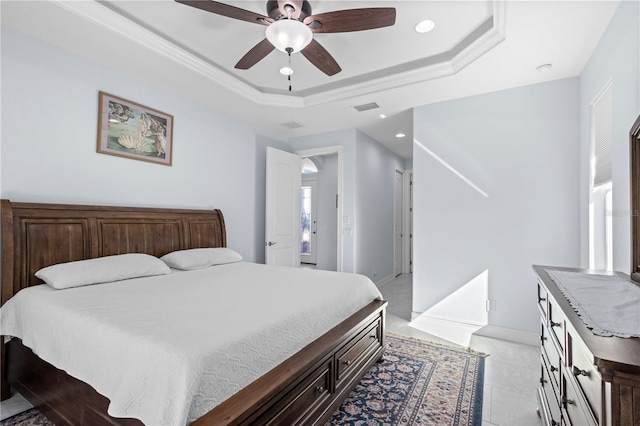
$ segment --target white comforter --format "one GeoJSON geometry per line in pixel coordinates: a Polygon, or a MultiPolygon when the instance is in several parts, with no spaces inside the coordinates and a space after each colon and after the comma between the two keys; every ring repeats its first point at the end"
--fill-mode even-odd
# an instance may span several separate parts
{"type": "Polygon", "coordinates": [[[111,401],[108,411],[113,417],[134,417],[149,425],[184,425],[196,419],[286,359],[367,304],[382,297],[374,284],[364,276],[351,274],[277,267],[241,262],[198,270],[62,290],[43,285],[23,289],[1,308],[1,334],[18,337],[40,357],[71,375],[90,384],[111,401]]]}

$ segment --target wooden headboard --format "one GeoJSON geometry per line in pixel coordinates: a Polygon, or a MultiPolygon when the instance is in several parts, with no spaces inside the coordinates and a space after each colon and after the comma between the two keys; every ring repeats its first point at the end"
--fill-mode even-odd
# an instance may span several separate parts
{"type": "Polygon", "coordinates": [[[176,250],[209,247],[226,247],[226,233],[224,219],[221,210],[200,210],[52,204],[30,203],[17,203],[0,199],[2,240],[2,281],[1,300],[2,304],[22,288],[42,283],[33,273],[52,264],[126,253],[146,253],[158,257],[176,250]]]}

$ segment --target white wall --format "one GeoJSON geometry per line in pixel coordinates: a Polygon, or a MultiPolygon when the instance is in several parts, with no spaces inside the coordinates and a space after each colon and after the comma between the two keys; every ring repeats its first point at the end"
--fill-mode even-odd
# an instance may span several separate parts
{"type": "Polygon", "coordinates": [[[632,125],[640,113],[640,13],[640,3],[636,1],[622,1],[603,36],[580,77],[580,193],[581,267],[589,267],[589,211],[591,139],[590,105],[609,82],[612,82],[613,106],[612,198],[613,202],[613,269],[629,273],[631,264],[630,210],[629,133],[632,125]]]}
{"type": "Polygon", "coordinates": [[[15,201],[198,208],[221,208],[225,216],[229,246],[238,250],[248,261],[259,260],[255,241],[262,238],[256,225],[263,222],[264,210],[257,209],[256,169],[257,133],[245,123],[219,112],[174,95],[158,87],[76,56],[16,32],[2,28],[2,77],[1,181],[0,196],[15,201]],[[96,153],[98,91],[102,90],[174,115],[174,154],[171,167],[96,153]]]}
{"type": "Polygon", "coordinates": [[[356,229],[356,272],[366,275],[376,283],[394,276],[394,205],[395,173],[396,169],[404,170],[404,160],[359,130],[356,134],[356,229]]]}
{"type": "MultiPolygon", "coordinates": [[[[414,247],[413,310],[423,313],[487,271],[487,297],[496,301],[496,310],[489,313],[488,324],[534,332],[538,331],[539,315],[536,309],[536,286],[531,264],[579,266],[579,216],[578,111],[579,82],[575,78],[502,91],[419,107],[414,109],[414,247]]],[[[450,315],[468,321],[464,305],[450,315]]]]}

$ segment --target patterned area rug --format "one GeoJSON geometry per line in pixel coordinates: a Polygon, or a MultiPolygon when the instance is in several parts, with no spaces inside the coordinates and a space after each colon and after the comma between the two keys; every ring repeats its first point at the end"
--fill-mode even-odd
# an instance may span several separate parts
{"type": "Polygon", "coordinates": [[[378,425],[382,426],[411,425],[467,425],[471,426],[482,425],[482,397],[484,366],[484,354],[440,346],[424,341],[391,334],[386,334],[387,347],[384,362],[374,365],[330,420],[329,425],[378,425]]]}
{"type": "MultiPolygon", "coordinates": [[[[484,355],[448,347],[440,346],[424,341],[391,334],[386,334],[387,349],[384,362],[375,364],[329,421],[327,425],[380,426],[413,425],[481,426],[484,355]]],[[[0,426],[49,426],[53,424],[34,408],[0,422],[0,426]]]]}

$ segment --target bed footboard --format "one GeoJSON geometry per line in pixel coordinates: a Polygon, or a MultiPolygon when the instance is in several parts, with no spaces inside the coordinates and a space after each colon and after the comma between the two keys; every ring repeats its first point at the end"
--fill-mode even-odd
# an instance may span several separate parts
{"type": "MultiPolygon", "coordinates": [[[[384,324],[387,301],[374,301],[287,360],[196,421],[191,425],[241,425],[270,424],[307,425],[324,424],[372,365],[381,357],[384,351],[384,324]]],[[[11,385],[52,421],[57,424],[80,425],[116,425],[137,426],[143,424],[137,419],[113,418],[107,414],[108,399],[98,393],[88,384],[72,377],[39,358],[18,339],[12,339],[7,345],[8,380],[11,385]]]]}
{"type": "Polygon", "coordinates": [[[275,425],[307,425],[324,424],[369,369],[383,354],[385,346],[384,341],[384,333],[386,301],[374,301],[364,308],[241,391],[193,423],[193,426],[274,424],[275,425]]]}

